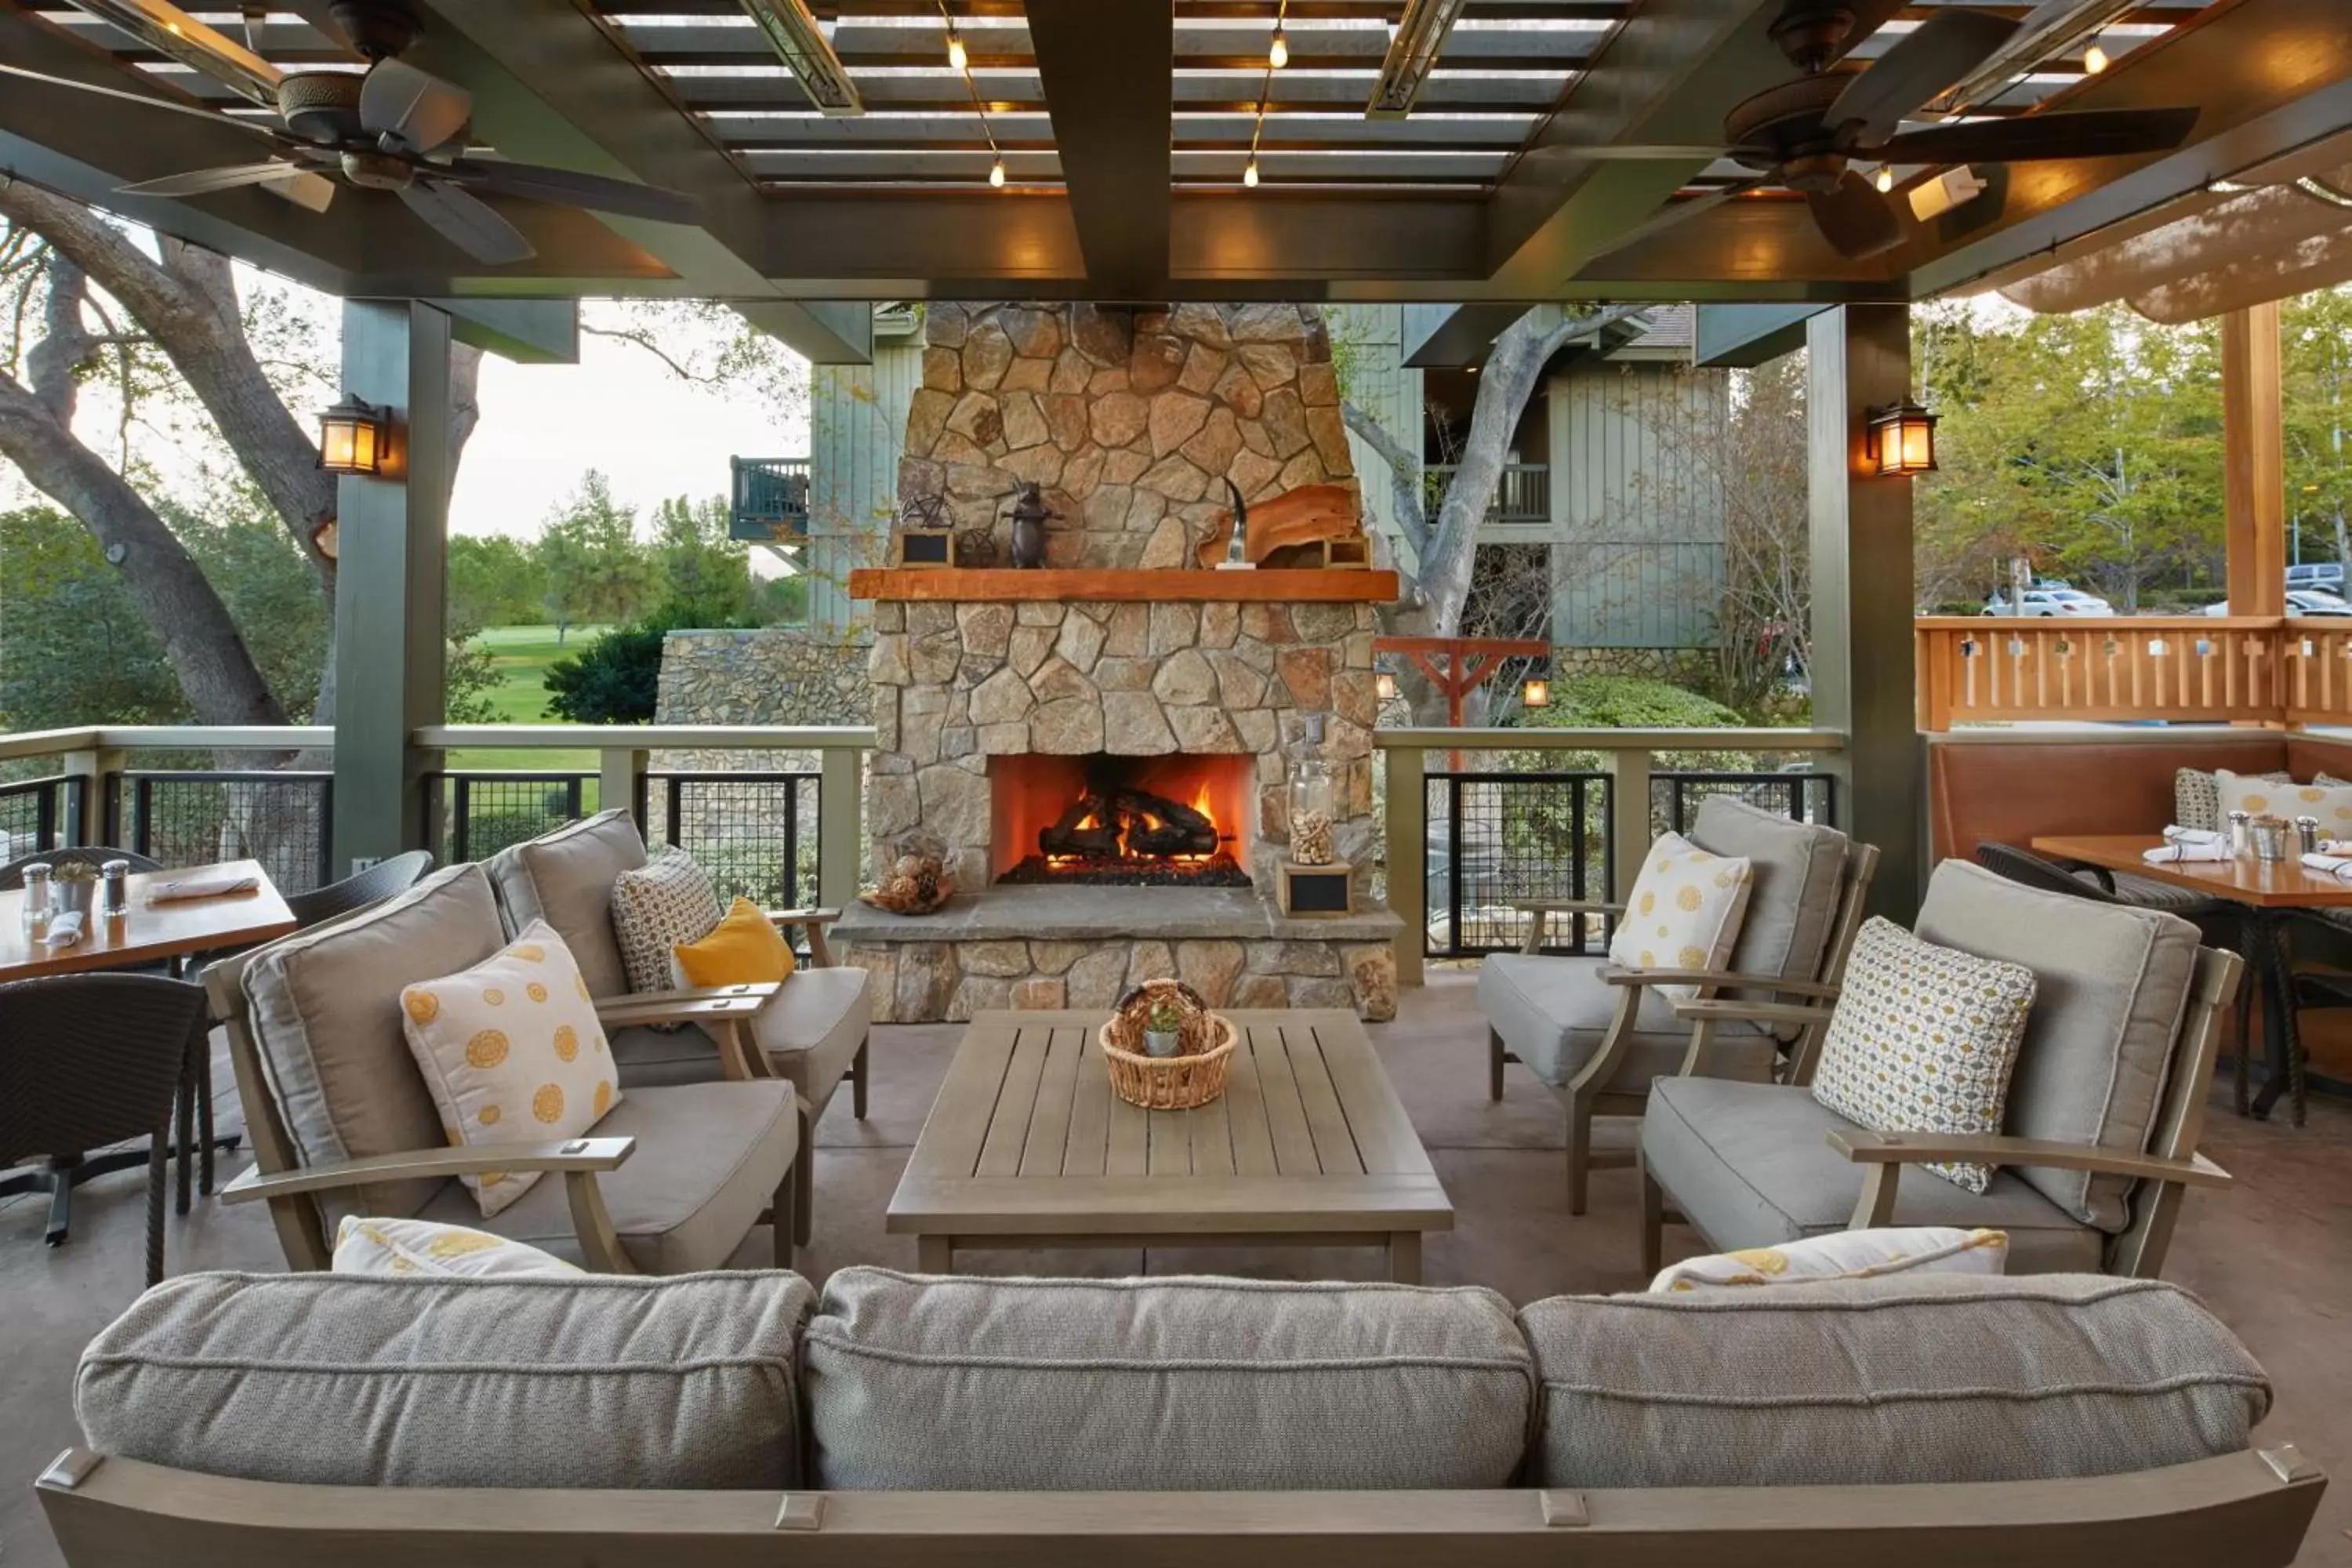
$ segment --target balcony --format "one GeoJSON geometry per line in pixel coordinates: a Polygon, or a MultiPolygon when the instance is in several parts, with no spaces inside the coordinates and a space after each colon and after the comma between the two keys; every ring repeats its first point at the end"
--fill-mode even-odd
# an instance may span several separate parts
{"type": "MultiPolygon", "coordinates": [[[[1506,464],[1484,520],[1488,524],[1542,524],[1551,520],[1549,471],[1548,464],[1506,464]]],[[[1455,465],[1434,465],[1424,468],[1423,505],[1433,516],[1441,503],[1457,468],[1455,465]]]]}
{"type": "Polygon", "coordinates": [[[756,458],[731,457],[730,461],[730,538],[768,543],[793,543],[807,538],[810,512],[810,460],[806,458],[756,458]]]}

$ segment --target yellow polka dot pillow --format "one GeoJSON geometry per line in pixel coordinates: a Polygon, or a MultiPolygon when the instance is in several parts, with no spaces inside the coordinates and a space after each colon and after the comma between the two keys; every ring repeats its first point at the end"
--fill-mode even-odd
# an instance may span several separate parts
{"type": "MultiPolygon", "coordinates": [[[[2038,984],[2033,970],[1924,942],[1884,917],[1872,917],[1861,929],[1850,955],[1843,988],[1827,1028],[1812,1087],[1816,1101],[1842,1116],[1874,1131],[1998,1135],[2002,1129],[2008,1090],[2038,984]]],[[[1924,1168],[1973,1193],[1985,1192],[1994,1167],[1972,1162],[1929,1163],[1924,1168]]]]}
{"type": "Polygon", "coordinates": [[[1777,1246],[1692,1258],[1669,1266],[1652,1282],[1650,1292],[1686,1294],[1834,1279],[1868,1279],[1900,1273],[1951,1273],[1994,1276],[2004,1274],[2009,1240],[2006,1231],[1944,1226],[1891,1227],[1830,1233],[1777,1246]]]}
{"type": "Polygon", "coordinates": [[[468,1227],[424,1220],[352,1215],[341,1222],[331,1270],[342,1275],[507,1278],[582,1274],[576,1266],[528,1244],[468,1227]]]}
{"type": "MultiPolygon", "coordinates": [[[[1752,865],[1748,858],[1715,856],[1671,831],[1652,845],[1608,951],[1616,964],[1630,968],[1718,969],[1726,968],[1738,934],[1752,884],[1752,865]]],[[[1662,994],[1685,997],[1696,995],[1695,985],[1658,986],[1662,994]]]]}
{"type": "MultiPolygon", "coordinates": [[[[613,1058],[579,969],[565,943],[545,921],[533,921],[509,946],[461,973],[409,985],[402,993],[404,1033],[453,1145],[478,1146],[566,1139],[589,1130],[621,1099],[613,1058]]],[[[487,1218],[504,1210],[539,1180],[542,1173],[520,1171],[464,1177],[487,1218]]]]}
{"type": "Polygon", "coordinates": [[[2352,785],[2321,779],[2305,785],[2258,775],[2243,775],[2222,770],[2216,773],[2221,824],[2226,824],[2229,811],[2244,810],[2254,816],[2269,815],[2289,819],[2304,816],[2317,817],[2322,837],[2352,838],[2352,785]]]}

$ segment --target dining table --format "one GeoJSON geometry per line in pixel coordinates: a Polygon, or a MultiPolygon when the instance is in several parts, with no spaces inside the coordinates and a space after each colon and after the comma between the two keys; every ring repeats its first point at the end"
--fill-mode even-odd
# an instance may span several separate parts
{"type": "MultiPolygon", "coordinates": [[[[297,931],[298,920],[259,861],[239,860],[130,874],[126,883],[127,912],[111,918],[86,913],[81,939],[68,946],[49,948],[42,939],[47,923],[26,919],[23,889],[0,891],[0,984],[90,971],[143,968],[254,945],[297,931]],[[237,882],[250,878],[253,886],[244,890],[194,898],[157,899],[173,884],[237,882]]],[[[177,1212],[188,1213],[192,1152],[202,1154],[201,1191],[212,1191],[215,1146],[235,1148],[236,1140],[214,1137],[208,1049],[204,1030],[190,1047],[173,1152],[179,1167],[177,1212]]],[[[87,1175],[145,1163],[145,1152],[99,1154],[84,1162],[87,1175]]]]}
{"type": "Polygon", "coordinates": [[[2249,1097],[2248,1049],[2242,1034],[2233,1056],[2235,1100],[2240,1112],[2266,1117],[2283,1095],[2291,1097],[2291,1121],[2300,1127],[2305,1121],[2305,1065],[2295,1015],[2289,922],[2298,912],[2352,907],[2352,879],[2303,865],[2294,856],[2269,862],[2253,857],[2149,861],[2146,852],[2166,842],[2158,834],[2100,836],[2042,836],[2031,839],[2032,849],[2054,860],[2118,871],[2189,889],[2238,906],[2249,983],[2259,988],[2271,1068],[2259,1091],[2249,1097]]]}

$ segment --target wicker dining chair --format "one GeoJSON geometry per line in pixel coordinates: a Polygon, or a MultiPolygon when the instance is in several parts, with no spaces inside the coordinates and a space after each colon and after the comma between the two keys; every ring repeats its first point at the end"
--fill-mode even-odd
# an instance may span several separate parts
{"type": "Polygon", "coordinates": [[[95,868],[110,860],[122,859],[134,873],[164,869],[162,861],[130,850],[102,846],[70,846],[21,856],[0,865],[0,892],[21,889],[25,866],[45,863],[54,867],[63,865],[87,865],[95,868]]]}
{"type": "Polygon", "coordinates": [[[163,1277],[167,1157],[174,1104],[186,1080],[190,1053],[204,1048],[205,994],[194,984],[153,974],[94,972],[0,984],[0,1169],[34,1163],[32,1169],[0,1177],[0,1196],[45,1190],[51,1199],[46,1238],[52,1247],[68,1239],[72,1189],[93,1176],[133,1166],[139,1159],[122,1152],[89,1158],[85,1152],[142,1137],[148,1139],[147,1285],[163,1277]]]}
{"type": "Polygon", "coordinates": [[[426,850],[412,850],[383,860],[343,879],[308,891],[287,896],[286,901],[299,926],[303,930],[358,910],[405,891],[434,868],[435,857],[426,850]]]}

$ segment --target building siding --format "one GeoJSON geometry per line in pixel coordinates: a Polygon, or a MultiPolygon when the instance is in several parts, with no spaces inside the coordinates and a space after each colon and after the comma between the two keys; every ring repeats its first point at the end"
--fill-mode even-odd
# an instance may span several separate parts
{"type": "Polygon", "coordinates": [[[911,397],[920,380],[921,352],[919,338],[878,338],[870,365],[814,365],[811,367],[811,510],[808,567],[811,576],[811,623],[837,629],[849,625],[856,608],[846,595],[847,574],[854,567],[883,563],[895,504],[897,471],[911,397]]]}
{"type": "MultiPolygon", "coordinates": [[[[1351,345],[1347,400],[1370,416],[1402,446],[1415,452],[1421,451],[1423,420],[1422,371],[1402,365],[1403,305],[1352,305],[1325,306],[1327,321],[1335,342],[1351,345]]],[[[1396,543],[1405,564],[1417,561],[1409,539],[1399,530],[1389,465],[1371,446],[1350,430],[1349,439],[1351,459],[1361,487],[1372,527],[1396,543]]],[[[1417,492],[1421,474],[1411,476],[1417,492]]]]}

